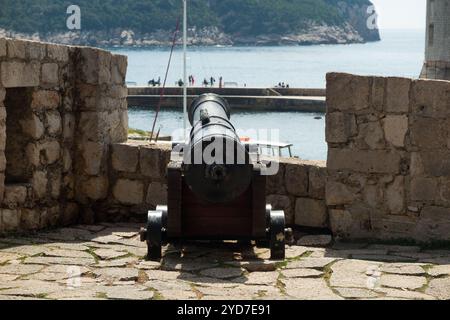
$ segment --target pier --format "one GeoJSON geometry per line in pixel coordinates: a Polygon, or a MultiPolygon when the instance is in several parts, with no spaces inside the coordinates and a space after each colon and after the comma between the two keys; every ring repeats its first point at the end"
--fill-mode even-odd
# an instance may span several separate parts
{"type": "MultiPolygon", "coordinates": [[[[303,88],[225,88],[203,87],[195,87],[193,88],[188,88],[188,103],[191,103],[198,96],[205,93],[213,93],[218,94],[227,99],[233,109],[241,110],[266,111],[295,111],[324,113],[326,109],[325,89],[303,88]]],[[[153,107],[157,105],[160,99],[160,87],[128,87],[128,107],[153,107]]],[[[183,99],[182,88],[176,87],[170,87],[165,89],[165,95],[161,105],[162,108],[181,108],[183,99]]]]}

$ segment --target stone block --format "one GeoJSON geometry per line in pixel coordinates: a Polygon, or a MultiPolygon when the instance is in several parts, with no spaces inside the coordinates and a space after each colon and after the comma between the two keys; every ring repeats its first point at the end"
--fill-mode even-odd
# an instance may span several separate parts
{"type": "Polygon", "coordinates": [[[40,61],[44,59],[46,55],[46,45],[39,42],[28,42],[26,50],[27,52],[27,58],[31,60],[36,60],[40,61]]]}
{"type": "Polygon", "coordinates": [[[387,115],[383,121],[383,125],[384,133],[386,141],[396,147],[405,147],[405,141],[406,135],[408,131],[408,116],[404,115],[387,115]]]}
{"type": "Polygon", "coordinates": [[[32,96],[32,103],[31,105],[32,109],[36,110],[49,109],[56,109],[60,106],[61,100],[59,93],[56,91],[38,90],[40,91],[35,91],[32,96]]]}
{"type": "Polygon", "coordinates": [[[128,172],[132,173],[136,172],[139,159],[139,147],[135,145],[125,144],[114,144],[112,147],[112,164],[114,169],[121,172],[128,172]]]}
{"type": "Polygon", "coordinates": [[[35,87],[39,85],[40,79],[40,64],[36,62],[25,63],[23,62],[11,61],[13,62],[1,62],[1,77],[3,84],[4,88],[21,87],[35,87]]]}
{"type": "Polygon", "coordinates": [[[69,226],[74,224],[78,222],[79,217],[80,213],[79,207],[77,203],[69,202],[64,207],[61,214],[60,218],[60,222],[62,226],[69,226]]]}
{"type": "Polygon", "coordinates": [[[20,217],[21,219],[20,223],[21,229],[28,231],[32,231],[37,230],[40,228],[40,218],[41,212],[37,209],[31,209],[23,208],[22,210],[21,208],[21,213],[20,217]]]}
{"type": "Polygon", "coordinates": [[[31,113],[30,117],[27,118],[19,121],[22,128],[22,131],[30,137],[35,140],[38,140],[44,135],[45,131],[44,125],[40,118],[36,115],[31,113]]]}
{"type": "Polygon", "coordinates": [[[63,172],[66,173],[70,172],[72,169],[72,163],[73,165],[72,157],[72,153],[70,149],[65,148],[63,152],[63,172]]]}
{"type": "Polygon", "coordinates": [[[62,129],[62,121],[60,113],[57,111],[51,111],[46,113],[46,120],[47,130],[49,134],[53,136],[58,135],[61,133],[62,129]]]}
{"type": "Polygon", "coordinates": [[[328,219],[327,208],[324,200],[318,200],[306,198],[299,198],[296,200],[295,217],[295,224],[301,226],[319,228],[324,228],[328,227],[328,219]]]}
{"type": "Polygon", "coordinates": [[[273,210],[282,210],[285,212],[286,222],[289,226],[290,225],[295,223],[295,219],[294,206],[296,205],[291,203],[290,197],[289,197],[285,195],[281,195],[275,194],[276,195],[271,195],[267,196],[266,200],[267,204],[273,205],[272,206],[273,210]]]}
{"type": "Polygon", "coordinates": [[[108,178],[104,176],[100,176],[98,177],[90,177],[83,181],[80,186],[82,195],[94,201],[102,200],[106,198],[108,193],[108,187],[109,185],[108,178]]]}
{"type": "Polygon", "coordinates": [[[25,41],[19,40],[14,40],[12,39],[7,41],[8,57],[12,59],[15,58],[21,59],[25,59],[26,57],[26,47],[27,43],[25,41]]]}
{"type": "Polygon", "coordinates": [[[347,186],[345,184],[333,181],[327,181],[326,186],[326,204],[329,206],[336,206],[348,204],[352,203],[355,199],[355,195],[353,191],[347,186]]]}
{"type": "Polygon", "coordinates": [[[45,151],[45,157],[44,161],[41,161],[45,164],[52,164],[56,162],[60,159],[61,155],[61,150],[60,145],[58,141],[48,141],[44,143],[43,142],[40,146],[41,154],[42,156],[42,151],[45,151]]]}
{"type": "Polygon", "coordinates": [[[141,172],[145,177],[155,178],[159,179],[165,176],[166,169],[170,159],[170,149],[168,148],[160,149],[162,148],[149,146],[150,147],[140,147],[140,164],[141,172]]]}
{"type": "Polygon", "coordinates": [[[0,38],[0,57],[6,56],[7,52],[7,42],[5,38],[0,38]]]}
{"type": "Polygon", "coordinates": [[[65,140],[70,140],[74,139],[75,133],[75,127],[76,123],[75,122],[75,118],[73,114],[69,113],[65,113],[63,119],[63,136],[65,140]]]}
{"type": "Polygon", "coordinates": [[[385,100],[386,78],[380,77],[374,77],[373,80],[371,96],[372,96],[372,108],[378,111],[382,111],[384,107],[385,101],[385,100]]]}
{"type": "Polygon", "coordinates": [[[69,60],[69,49],[67,46],[50,44],[47,47],[47,51],[48,57],[52,60],[59,61],[57,62],[67,63],[69,60]]]}
{"type": "Polygon", "coordinates": [[[310,197],[317,199],[325,199],[325,190],[327,175],[327,171],[326,167],[313,166],[309,166],[309,182],[308,193],[310,197]]]}
{"type": "Polygon", "coordinates": [[[306,165],[298,164],[287,164],[285,171],[285,179],[286,189],[289,194],[296,196],[308,196],[308,185],[309,181],[308,172],[308,168],[306,165]]]}
{"type": "Polygon", "coordinates": [[[411,84],[411,80],[404,78],[391,77],[387,78],[386,97],[386,111],[390,113],[408,113],[410,103],[409,99],[411,84]]]}
{"type": "Polygon", "coordinates": [[[100,84],[110,84],[111,82],[111,55],[110,53],[105,51],[99,50],[98,55],[98,59],[99,73],[98,75],[100,84]]]}
{"type": "Polygon", "coordinates": [[[54,206],[46,209],[42,211],[40,224],[41,224],[40,228],[42,228],[55,227],[58,223],[60,216],[61,209],[59,204],[54,206]]]}
{"type": "Polygon", "coordinates": [[[343,149],[331,148],[329,149],[327,166],[329,170],[351,170],[356,172],[369,173],[390,173],[394,174],[400,172],[401,155],[394,151],[378,150],[374,151],[370,150],[366,151],[363,150],[357,151],[349,149],[343,149]]]}
{"type": "Polygon", "coordinates": [[[86,141],[81,144],[81,153],[84,161],[83,164],[83,170],[86,174],[91,175],[96,175],[100,174],[102,168],[105,160],[106,150],[106,146],[104,144],[95,142],[86,141]]]}
{"type": "Polygon", "coordinates": [[[364,149],[379,150],[385,148],[385,143],[384,134],[383,130],[379,121],[370,121],[372,122],[362,123],[359,126],[359,134],[357,138],[357,145],[360,149],[364,149]]]}
{"type": "Polygon", "coordinates": [[[410,197],[412,201],[433,201],[437,198],[438,194],[438,182],[437,178],[417,177],[412,177],[410,185],[410,197]]]}
{"type": "Polygon", "coordinates": [[[276,174],[274,175],[267,176],[266,187],[266,194],[286,194],[286,189],[284,180],[286,164],[282,162],[278,162],[277,165],[279,169],[278,170],[276,174]]]}
{"type": "Polygon", "coordinates": [[[354,222],[352,217],[349,211],[345,210],[339,210],[333,209],[329,211],[330,228],[335,236],[345,238],[349,237],[354,227],[354,222]]]}
{"type": "Polygon", "coordinates": [[[420,216],[421,219],[425,219],[433,221],[438,224],[442,222],[450,222],[450,208],[434,206],[425,206],[422,210],[420,216]]]}
{"type": "Polygon", "coordinates": [[[411,139],[411,143],[421,149],[431,149],[446,148],[447,144],[447,130],[446,123],[442,120],[433,118],[415,117],[412,122],[410,132],[411,139]]]}
{"type": "Polygon", "coordinates": [[[101,112],[81,112],[77,131],[82,133],[80,139],[98,142],[103,142],[101,141],[107,142],[105,138],[105,133],[108,129],[108,125],[106,121],[105,113],[101,112]]]}
{"type": "Polygon", "coordinates": [[[446,176],[450,176],[450,150],[431,150],[429,151],[424,151],[419,153],[420,158],[424,173],[426,175],[437,177],[446,176]]]}
{"type": "Polygon", "coordinates": [[[80,48],[79,50],[81,58],[82,58],[83,62],[81,66],[81,72],[80,76],[82,81],[89,84],[99,84],[99,65],[98,60],[99,50],[91,48],[80,48]]]}
{"type": "Polygon", "coordinates": [[[20,211],[16,210],[5,209],[1,209],[2,220],[3,228],[6,231],[16,231],[19,229],[20,223],[20,211]]]}
{"type": "Polygon", "coordinates": [[[446,177],[447,178],[441,178],[440,184],[439,193],[440,200],[444,202],[446,205],[450,205],[450,178],[446,177]]]}
{"type": "Polygon", "coordinates": [[[26,185],[22,185],[16,184],[18,185],[6,185],[5,188],[4,195],[3,204],[10,208],[15,208],[19,205],[20,205],[24,204],[27,199],[28,191],[27,187],[26,185]]]}
{"type": "Polygon", "coordinates": [[[59,69],[58,64],[54,63],[46,63],[42,65],[42,81],[43,85],[56,86],[59,82],[59,69]]]}
{"type": "Polygon", "coordinates": [[[371,88],[371,78],[367,77],[356,76],[348,74],[338,73],[327,73],[327,104],[329,112],[338,111],[347,111],[354,112],[363,110],[369,108],[369,104],[371,88]]]}
{"type": "Polygon", "coordinates": [[[443,118],[447,118],[450,114],[450,110],[448,106],[450,99],[450,82],[420,79],[413,82],[412,89],[412,113],[426,117],[443,118]]]}
{"type": "Polygon", "coordinates": [[[386,191],[386,201],[390,214],[401,214],[405,213],[405,180],[403,176],[399,176],[394,179],[393,183],[387,186],[386,191]]]}
{"type": "Polygon", "coordinates": [[[57,172],[52,172],[52,174],[50,176],[49,186],[50,190],[50,194],[53,199],[59,199],[60,195],[61,195],[62,183],[62,176],[61,172],[55,171],[57,172]]]}
{"type": "Polygon", "coordinates": [[[120,55],[113,55],[112,57],[111,66],[112,72],[111,70],[112,79],[113,83],[118,84],[122,84],[125,82],[125,78],[127,69],[128,61],[126,56],[120,55]]]}
{"type": "Polygon", "coordinates": [[[48,182],[47,173],[46,171],[35,171],[32,178],[32,182],[33,190],[37,199],[41,199],[45,197],[47,193],[47,186],[48,182]]]}
{"type": "Polygon", "coordinates": [[[356,119],[354,115],[342,113],[343,112],[336,112],[327,114],[326,119],[326,141],[329,143],[346,143],[352,135],[356,134],[357,130],[356,119]]]}
{"type": "Polygon", "coordinates": [[[157,182],[153,182],[149,185],[146,197],[146,203],[151,205],[155,207],[159,205],[167,205],[167,185],[157,182]]]}
{"type": "Polygon", "coordinates": [[[115,183],[113,190],[113,194],[116,200],[123,204],[128,205],[138,205],[143,203],[144,199],[144,184],[140,181],[124,179],[120,179],[115,183]]]}

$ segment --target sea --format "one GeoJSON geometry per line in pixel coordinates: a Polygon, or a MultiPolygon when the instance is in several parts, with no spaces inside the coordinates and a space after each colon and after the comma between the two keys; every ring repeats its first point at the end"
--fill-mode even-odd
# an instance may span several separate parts
{"type": "MultiPolygon", "coordinates": [[[[239,86],[256,87],[272,87],[283,81],[291,87],[318,88],[326,88],[326,73],[331,72],[345,72],[363,75],[397,76],[417,78],[420,73],[424,58],[425,44],[425,30],[381,30],[381,41],[362,44],[260,47],[189,47],[187,62],[189,74],[193,75],[198,86],[205,79],[223,77],[224,81],[235,83],[239,86]]],[[[259,133],[269,132],[269,137],[277,137],[280,142],[292,144],[293,155],[308,160],[327,160],[327,145],[325,141],[325,119],[323,114],[295,112],[258,112],[240,111],[232,114],[232,121],[236,128],[244,131],[251,129],[259,133]]],[[[127,81],[142,85],[146,85],[150,79],[163,79],[168,63],[170,52],[169,48],[131,49],[111,49],[128,57],[127,81]]],[[[155,116],[155,106],[140,108],[129,106],[129,127],[144,130],[150,130],[155,116]]],[[[175,110],[162,110],[159,115],[157,125],[163,135],[170,135],[183,126],[182,113],[175,110]]],[[[176,48],[169,71],[167,85],[172,87],[182,76],[182,48],[176,48]]]]}

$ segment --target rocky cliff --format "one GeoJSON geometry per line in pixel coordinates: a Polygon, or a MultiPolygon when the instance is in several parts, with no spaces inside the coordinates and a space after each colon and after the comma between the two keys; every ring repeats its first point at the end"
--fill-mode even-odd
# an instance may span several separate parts
{"type": "MultiPolygon", "coordinates": [[[[303,0],[270,2],[265,1],[207,0],[193,0],[191,17],[189,23],[191,27],[188,34],[189,45],[210,46],[253,45],[255,46],[333,44],[361,43],[380,40],[379,29],[367,27],[372,14],[368,8],[373,4],[367,0],[303,0]],[[199,2],[205,7],[198,8],[199,2]],[[298,8],[300,12],[293,10],[298,8]]],[[[53,28],[36,25],[36,32],[29,32],[30,28],[22,28],[16,24],[9,26],[6,19],[0,15],[0,37],[22,38],[57,43],[109,47],[123,46],[136,47],[166,46],[171,44],[175,25],[167,22],[168,18],[152,26],[136,13],[136,20],[142,21],[142,24],[120,22],[112,23],[110,19],[101,26],[92,24],[90,20],[82,20],[84,26],[80,31],[72,32],[57,24],[53,28]]],[[[125,16],[135,9],[121,8],[125,16]]],[[[177,40],[181,43],[181,31],[177,40]]],[[[174,5],[175,14],[179,9],[174,5]]],[[[176,20],[177,13],[171,20],[176,20]]]]}

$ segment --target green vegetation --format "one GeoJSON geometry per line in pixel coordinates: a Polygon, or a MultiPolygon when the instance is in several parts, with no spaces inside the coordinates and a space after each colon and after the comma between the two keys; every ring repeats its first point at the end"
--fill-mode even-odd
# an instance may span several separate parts
{"type": "MultiPolygon", "coordinates": [[[[0,19],[0,28],[25,33],[50,33],[66,31],[66,10],[69,5],[76,4],[80,6],[82,15],[82,31],[105,31],[115,29],[131,29],[137,32],[149,33],[158,30],[173,30],[177,20],[181,15],[182,5],[182,0],[73,0],[1,0],[0,19]]],[[[336,0],[189,0],[190,10],[189,14],[190,24],[197,27],[216,26],[227,33],[232,34],[252,35],[265,34],[282,34],[287,32],[298,31],[305,27],[306,23],[311,21],[333,25],[339,25],[347,21],[346,13],[340,11],[336,0]]],[[[368,4],[369,0],[341,0],[349,4],[368,4]]]]}

